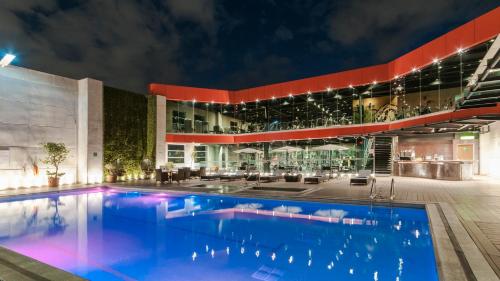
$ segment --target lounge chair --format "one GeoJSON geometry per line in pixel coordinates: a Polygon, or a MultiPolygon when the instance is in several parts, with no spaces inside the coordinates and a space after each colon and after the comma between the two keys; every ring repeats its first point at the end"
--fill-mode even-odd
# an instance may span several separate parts
{"type": "Polygon", "coordinates": [[[231,181],[236,180],[240,180],[244,178],[245,176],[243,172],[244,171],[237,171],[236,173],[232,173],[220,175],[220,177],[219,177],[221,181],[224,180],[231,181]]]}
{"type": "Polygon", "coordinates": [[[220,175],[217,173],[210,172],[208,173],[207,174],[206,167],[200,167],[200,179],[201,181],[206,180],[206,181],[215,180],[219,179],[220,175]]]}
{"type": "Polygon", "coordinates": [[[274,172],[274,173],[266,175],[261,175],[260,177],[260,181],[263,182],[275,182],[282,178],[281,174],[274,172]]]}
{"type": "Polygon", "coordinates": [[[200,180],[205,180],[207,181],[216,180],[220,178],[220,175],[218,174],[206,174],[201,176],[200,175],[200,180]]]}
{"type": "Polygon", "coordinates": [[[302,178],[302,174],[298,173],[286,173],[284,177],[286,182],[300,182],[302,178]]]}
{"type": "Polygon", "coordinates": [[[351,177],[350,180],[350,185],[355,184],[368,185],[371,181],[373,178],[371,175],[371,170],[360,170],[357,176],[351,177]]]}
{"type": "Polygon", "coordinates": [[[260,173],[258,172],[250,172],[249,174],[248,172],[245,179],[248,181],[257,181],[259,179],[260,173]]]}
{"type": "Polygon", "coordinates": [[[325,174],[320,171],[317,171],[315,175],[311,176],[308,176],[304,178],[304,183],[310,183],[319,184],[319,183],[327,181],[329,177],[325,174]]]}

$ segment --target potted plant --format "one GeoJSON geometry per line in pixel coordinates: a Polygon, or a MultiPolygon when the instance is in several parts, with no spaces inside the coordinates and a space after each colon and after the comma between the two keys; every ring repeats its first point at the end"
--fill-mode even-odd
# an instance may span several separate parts
{"type": "Polygon", "coordinates": [[[141,169],[144,175],[144,179],[150,179],[151,174],[154,172],[154,167],[152,162],[150,159],[146,158],[141,163],[141,169]]]}
{"type": "Polygon", "coordinates": [[[48,178],[48,187],[59,187],[59,178],[65,174],[59,172],[59,166],[64,162],[68,155],[69,151],[66,147],[64,143],[58,143],[48,142],[42,144],[44,149],[47,154],[47,156],[43,162],[44,164],[48,164],[54,167],[55,171],[52,172],[48,170],[47,172],[48,178]]]}
{"type": "Polygon", "coordinates": [[[111,183],[115,183],[117,180],[117,178],[124,175],[125,171],[119,159],[114,163],[109,163],[105,165],[106,181],[106,182],[111,183]]]}

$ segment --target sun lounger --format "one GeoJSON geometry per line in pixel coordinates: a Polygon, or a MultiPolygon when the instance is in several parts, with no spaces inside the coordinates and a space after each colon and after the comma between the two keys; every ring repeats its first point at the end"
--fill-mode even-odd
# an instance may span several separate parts
{"type": "Polygon", "coordinates": [[[371,175],[371,171],[369,170],[360,170],[357,176],[354,176],[350,178],[350,185],[354,184],[367,185],[370,183],[373,178],[371,175]]]}

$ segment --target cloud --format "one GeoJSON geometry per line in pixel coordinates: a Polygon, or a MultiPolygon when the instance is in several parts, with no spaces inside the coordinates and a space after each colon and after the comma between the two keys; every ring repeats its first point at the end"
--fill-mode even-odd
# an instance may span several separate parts
{"type": "Polygon", "coordinates": [[[0,0],[0,51],[11,50],[19,56],[14,64],[78,79],[88,77],[102,80],[108,85],[144,93],[148,83],[155,82],[222,88],[239,88],[295,79],[365,65],[384,62],[406,52],[456,26],[492,8],[494,1],[474,0],[434,0],[431,7],[423,5],[420,0],[358,0],[344,1],[312,0],[280,1],[148,0],[0,0]]]}
{"type": "Polygon", "coordinates": [[[381,61],[385,61],[410,50],[415,47],[415,42],[423,38],[438,36],[442,34],[429,34],[429,30],[441,32],[439,26],[448,25],[455,23],[460,24],[464,22],[464,17],[473,11],[477,12],[477,8],[481,6],[477,1],[445,0],[435,0],[429,3],[418,0],[395,1],[389,0],[355,0],[340,3],[333,11],[329,17],[330,21],[329,38],[347,47],[357,47],[365,45],[374,50],[374,58],[381,61]]]}
{"type": "MultiPolygon", "coordinates": [[[[80,3],[78,8],[63,9],[54,1],[45,1],[42,7],[35,1],[8,1],[0,3],[0,37],[10,41],[1,43],[1,47],[16,50],[19,57],[19,64],[42,71],[66,76],[78,79],[89,77],[105,81],[109,85],[145,93],[148,83],[155,81],[174,83],[182,81],[188,75],[179,60],[183,51],[181,32],[175,23],[175,18],[164,10],[150,4],[131,1],[105,1],[93,0],[80,3]]],[[[195,14],[182,9],[176,11],[186,16],[195,14]]],[[[209,22],[209,16],[197,19],[204,23],[209,22]]]]}
{"type": "Polygon", "coordinates": [[[286,81],[294,71],[295,69],[288,58],[276,55],[270,55],[260,58],[251,53],[247,53],[243,59],[243,64],[240,69],[232,73],[226,78],[229,89],[239,89],[243,87],[250,87],[263,85],[277,82],[286,81]]]}
{"type": "Polygon", "coordinates": [[[166,5],[169,9],[175,18],[180,19],[198,22],[204,25],[211,26],[215,25],[215,6],[213,0],[166,0],[166,5]]]}
{"type": "Polygon", "coordinates": [[[281,25],[276,29],[275,34],[276,39],[283,41],[287,41],[293,39],[294,37],[293,33],[287,28],[285,26],[281,25]]]}

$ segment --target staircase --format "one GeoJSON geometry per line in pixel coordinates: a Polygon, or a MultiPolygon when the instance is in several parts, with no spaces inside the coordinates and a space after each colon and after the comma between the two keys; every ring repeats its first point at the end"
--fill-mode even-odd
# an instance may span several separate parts
{"type": "Polygon", "coordinates": [[[374,138],[368,138],[367,140],[366,138],[363,144],[363,148],[362,165],[362,169],[366,169],[370,168],[372,169],[374,168],[369,166],[371,166],[368,160],[369,160],[370,152],[373,147],[374,140],[372,139],[374,138]]]}
{"type": "Polygon", "coordinates": [[[494,106],[500,101],[500,36],[498,36],[491,46],[470,80],[464,91],[464,99],[458,104],[458,108],[462,109],[467,108],[494,106]]]}
{"type": "Polygon", "coordinates": [[[392,171],[392,141],[393,143],[392,137],[375,137],[374,145],[375,163],[375,175],[391,175],[392,171]]]}

